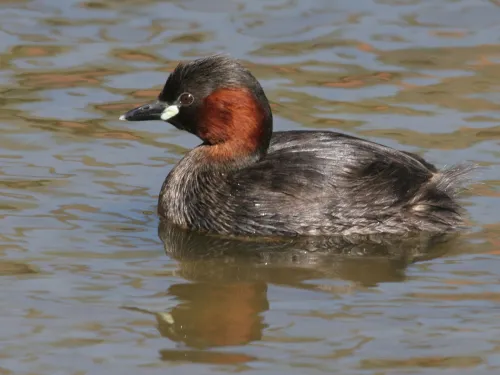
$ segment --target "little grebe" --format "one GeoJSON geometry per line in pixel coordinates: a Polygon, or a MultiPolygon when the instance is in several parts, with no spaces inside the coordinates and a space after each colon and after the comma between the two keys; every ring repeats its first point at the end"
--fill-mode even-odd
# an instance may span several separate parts
{"type": "Polygon", "coordinates": [[[236,60],[222,54],[179,64],[168,78],[157,100],[128,112],[119,119],[130,121],[162,120],[199,137],[204,142],[188,153],[171,171],[163,183],[158,202],[158,214],[174,224],[190,229],[228,235],[290,236],[305,235],[336,235],[420,232],[447,232],[458,229],[462,224],[461,208],[456,199],[456,195],[470,166],[462,165],[440,170],[417,155],[347,135],[329,131],[298,131],[272,132],[273,118],[268,99],[256,78],[236,60]]]}

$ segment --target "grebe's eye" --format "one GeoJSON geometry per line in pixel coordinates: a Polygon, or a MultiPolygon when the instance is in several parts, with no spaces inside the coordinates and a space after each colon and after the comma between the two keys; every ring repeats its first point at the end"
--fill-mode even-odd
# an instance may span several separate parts
{"type": "Polygon", "coordinates": [[[180,95],[179,100],[178,100],[180,105],[184,107],[191,105],[194,101],[194,97],[192,94],[185,92],[180,95]]]}

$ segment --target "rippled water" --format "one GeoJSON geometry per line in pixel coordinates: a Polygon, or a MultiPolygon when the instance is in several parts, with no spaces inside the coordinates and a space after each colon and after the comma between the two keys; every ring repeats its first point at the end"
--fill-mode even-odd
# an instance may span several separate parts
{"type": "Polygon", "coordinates": [[[461,0],[283,0],[143,1],[14,0],[0,2],[0,255],[0,374],[212,374],[238,372],[253,374],[498,374],[500,367],[500,105],[500,5],[499,1],[461,0]],[[169,72],[181,60],[215,52],[228,52],[244,61],[263,83],[276,115],[275,129],[336,129],[418,153],[441,166],[469,160],[485,167],[462,198],[470,214],[471,230],[456,239],[421,252],[427,241],[393,247],[394,252],[362,257],[363,248],[350,249],[351,255],[324,256],[260,248],[256,245],[208,239],[159,226],[154,207],[160,186],[170,168],[197,140],[162,123],[124,123],[116,120],[121,113],[156,96],[169,72]]]}

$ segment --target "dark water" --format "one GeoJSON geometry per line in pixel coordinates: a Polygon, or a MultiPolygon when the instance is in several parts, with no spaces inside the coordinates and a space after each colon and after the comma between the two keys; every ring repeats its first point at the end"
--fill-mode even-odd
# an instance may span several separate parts
{"type": "Polygon", "coordinates": [[[262,374],[498,374],[500,369],[500,27],[500,2],[482,0],[308,0],[234,0],[134,1],[21,0],[0,2],[0,301],[0,374],[208,374],[231,373],[262,374]],[[301,244],[275,244],[268,248],[187,234],[159,226],[155,211],[157,193],[168,170],[197,140],[162,123],[127,123],[116,120],[123,111],[154,97],[177,61],[216,52],[228,52],[244,61],[263,83],[276,115],[276,129],[336,129],[418,153],[441,166],[468,160],[485,166],[462,199],[470,214],[471,230],[445,244],[419,239],[407,244],[396,242],[367,256],[368,248],[345,244],[336,248],[349,255],[303,254],[301,244]]]}

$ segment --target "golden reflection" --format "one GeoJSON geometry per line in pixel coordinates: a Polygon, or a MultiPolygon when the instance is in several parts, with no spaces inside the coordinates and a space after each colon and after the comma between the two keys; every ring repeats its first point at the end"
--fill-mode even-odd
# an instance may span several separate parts
{"type": "Polygon", "coordinates": [[[71,47],[45,44],[24,44],[14,46],[5,52],[0,52],[0,68],[7,69],[9,68],[12,69],[12,62],[17,59],[22,58],[31,58],[33,59],[43,57],[54,56],[58,55],[63,54],[71,50],[71,47]]]}
{"type": "Polygon", "coordinates": [[[367,369],[380,369],[384,368],[393,370],[396,368],[412,368],[416,367],[450,369],[460,369],[476,367],[484,363],[484,359],[479,356],[430,356],[426,357],[417,357],[405,359],[370,359],[362,360],[361,363],[362,368],[367,369]]]}
{"type": "Polygon", "coordinates": [[[101,9],[108,9],[109,7],[109,5],[103,2],[95,1],[83,1],[83,2],[78,3],[79,7],[84,8],[100,10],[101,9]]]}
{"type": "Polygon", "coordinates": [[[209,41],[213,39],[213,35],[209,33],[203,32],[190,32],[192,33],[188,33],[174,37],[169,40],[169,43],[201,43],[209,41]]]}
{"type": "Polygon", "coordinates": [[[150,54],[134,50],[115,50],[114,53],[114,57],[125,60],[129,61],[148,62],[156,62],[158,61],[158,57],[150,54]]]}
{"type": "Polygon", "coordinates": [[[246,354],[241,353],[219,352],[198,350],[160,350],[160,358],[165,361],[180,361],[194,363],[216,364],[221,365],[230,365],[243,364],[255,360],[256,358],[246,354]]]}
{"type": "Polygon", "coordinates": [[[16,46],[12,48],[10,52],[12,58],[35,57],[41,57],[52,56],[63,53],[67,52],[70,48],[58,46],[54,45],[55,46],[45,45],[19,45],[21,46],[16,46]]]}
{"type": "Polygon", "coordinates": [[[19,276],[40,273],[35,267],[25,263],[11,261],[3,260],[0,263],[0,276],[19,276]]]}
{"type": "Polygon", "coordinates": [[[91,85],[103,85],[103,79],[111,75],[120,73],[120,72],[102,68],[73,71],[66,70],[61,72],[52,71],[48,72],[21,73],[18,78],[20,84],[24,87],[27,87],[43,89],[68,88],[77,86],[80,87],[91,85]]]}

